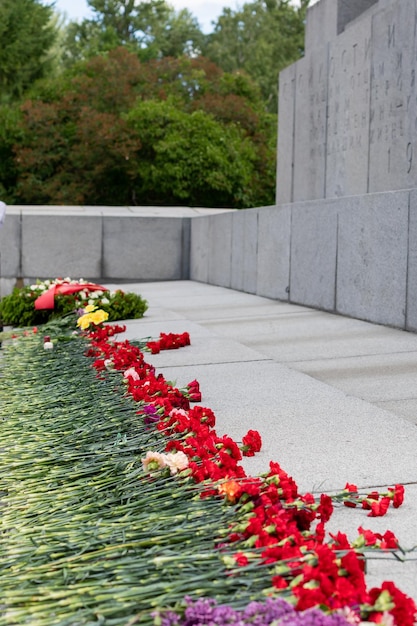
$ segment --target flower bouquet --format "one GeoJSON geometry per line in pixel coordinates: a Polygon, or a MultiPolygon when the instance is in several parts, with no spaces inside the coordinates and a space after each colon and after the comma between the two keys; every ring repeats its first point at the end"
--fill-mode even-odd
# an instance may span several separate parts
{"type": "Polygon", "coordinates": [[[127,293],[120,289],[112,291],[83,279],[73,280],[68,277],[63,279],[59,278],[50,280],[40,281],[22,288],[15,288],[11,294],[4,297],[0,300],[0,320],[6,325],[18,327],[35,326],[48,323],[52,320],[62,319],[67,316],[72,316],[72,322],[76,319],[75,314],[77,310],[83,309],[89,305],[93,305],[107,312],[109,321],[142,318],[147,309],[147,302],[139,295],[132,293],[127,293]]]}

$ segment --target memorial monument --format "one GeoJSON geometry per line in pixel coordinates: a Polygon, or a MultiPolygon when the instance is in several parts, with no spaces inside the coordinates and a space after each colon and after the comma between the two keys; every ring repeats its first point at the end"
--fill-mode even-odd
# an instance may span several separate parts
{"type": "Polygon", "coordinates": [[[281,203],[395,190],[415,187],[417,179],[416,36],[416,3],[412,0],[321,0],[309,9],[306,27],[305,56],[280,74],[280,121],[277,202],[281,203]]]}

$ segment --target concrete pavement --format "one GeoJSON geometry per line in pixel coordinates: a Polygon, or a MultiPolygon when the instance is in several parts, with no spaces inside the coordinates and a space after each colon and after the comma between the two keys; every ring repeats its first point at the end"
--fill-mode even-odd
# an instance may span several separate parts
{"type": "MultiPolygon", "coordinates": [[[[129,321],[127,330],[120,338],[158,337],[160,332],[190,332],[191,346],[146,357],[167,379],[182,387],[195,377],[199,381],[203,396],[202,405],[210,407],[216,414],[218,434],[228,434],[238,441],[251,427],[259,430],[263,439],[263,450],[253,458],[245,459],[245,468],[252,476],[266,471],[270,460],[278,461],[296,481],[301,491],[332,492],[343,489],[346,482],[356,483],[360,489],[383,488],[400,482],[406,486],[405,502],[399,510],[390,509],[384,518],[368,518],[365,511],[341,507],[335,511],[330,530],[342,530],[353,540],[359,525],[381,533],[390,528],[397,536],[403,549],[417,547],[417,335],[407,332],[206,284],[189,281],[123,284],[123,290],[139,293],[148,300],[149,308],[143,320],[129,321]]],[[[393,580],[403,591],[417,600],[417,559],[417,551],[404,563],[397,563],[393,559],[369,561],[368,585],[378,585],[384,580],[393,580]]]]}

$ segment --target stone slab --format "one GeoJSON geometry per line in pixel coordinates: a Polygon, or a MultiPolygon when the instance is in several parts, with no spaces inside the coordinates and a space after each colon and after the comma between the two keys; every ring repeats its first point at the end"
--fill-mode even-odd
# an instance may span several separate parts
{"type": "Polygon", "coordinates": [[[409,203],[410,203],[409,218],[408,245],[408,260],[407,283],[407,298],[406,321],[406,329],[413,331],[417,331],[417,190],[410,190],[409,203]]]}
{"type": "Polygon", "coordinates": [[[373,19],[374,59],[372,70],[369,178],[369,192],[415,187],[417,168],[417,130],[415,124],[417,112],[415,76],[415,60],[416,48],[415,33],[416,9],[414,1],[397,0],[390,3],[383,10],[376,13],[373,19]]]}
{"type": "MultiPolygon", "coordinates": [[[[276,301],[267,298],[210,285],[199,284],[191,281],[176,281],[172,283],[141,283],[137,285],[127,284],[122,286],[126,290],[132,289],[145,297],[149,303],[174,312],[194,321],[204,322],[208,320],[251,319],[255,315],[257,319],[272,317],[279,315],[287,315],[291,313],[295,315],[311,311],[307,308],[276,301]],[[162,292],[165,297],[160,297],[162,292]]],[[[109,285],[113,288],[117,285],[109,285]]]]}
{"type": "Polygon", "coordinates": [[[307,55],[312,50],[323,45],[323,43],[335,38],[337,34],[338,6],[336,0],[321,0],[308,8],[307,13],[305,36],[305,48],[307,55]]]}
{"type": "Polygon", "coordinates": [[[205,328],[198,324],[185,319],[179,319],[171,318],[167,314],[167,320],[161,316],[153,317],[147,313],[142,319],[124,321],[119,323],[126,325],[126,331],[117,336],[122,340],[141,339],[149,338],[155,340],[159,338],[161,332],[180,334],[184,332],[189,332],[191,338],[201,336],[207,338],[212,336],[210,330],[205,328]]]}
{"type": "Polygon", "coordinates": [[[376,4],[379,0],[337,0],[338,5],[337,22],[337,30],[338,34],[345,30],[346,27],[352,26],[352,22],[362,16],[363,13],[376,4]]]}
{"type": "Polygon", "coordinates": [[[173,206],[102,206],[96,205],[92,206],[74,205],[70,206],[54,205],[10,205],[6,211],[11,214],[46,215],[78,215],[112,217],[159,217],[188,218],[206,215],[216,215],[225,212],[233,211],[233,209],[225,208],[216,208],[173,206]]]}
{"type": "Polygon", "coordinates": [[[362,319],[399,327],[405,327],[407,276],[408,223],[408,193],[404,192],[373,194],[343,200],[344,208],[339,213],[336,310],[340,313],[362,319]]]}
{"type": "Polygon", "coordinates": [[[291,232],[290,301],[327,310],[335,310],[337,242],[338,226],[337,204],[332,202],[321,203],[315,202],[301,203],[293,207],[292,211],[291,232]]]}
{"type": "Polygon", "coordinates": [[[327,45],[313,50],[305,57],[295,63],[296,78],[295,89],[294,167],[293,201],[312,200],[325,197],[326,171],[327,103],[328,75],[328,54],[327,45]]]}
{"type": "Polygon", "coordinates": [[[200,321],[206,328],[217,334],[237,340],[283,363],[322,359],[362,356],[377,354],[388,355],[394,352],[406,352],[417,349],[417,336],[402,331],[322,312],[301,308],[298,314],[284,312],[272,318],[228,319],[200,321]]]}
{"type": "Polygon", "coordinates": [[[0,278],[0,298],[1,298],[12,293],[16,283],[16,280],[14,279],[0,278]]]}
{"type": "Polygon", "coordinates": [[[6,211],[6,215],[3,223],[0,227],[0,276],[3,277],[15,278],[21,275],[21,232],[20,215],[13,213],[7,206],[6,211]]]}
{"type": "Polygon", "coordinates": [[[372,21],[370,16],[361,19],[353,28],[349,28],[329,44],[329,79],[327,99],[328,103],[326,178],[325,197],[336,197],[366,193],[368,188],[369,130],[370,121],[369,116],[370,105],[372,21]]]}
{"type": "Polygon", "coordinates": [[[208,282],[209,266],[209,257],[208,242],[210,239],[210,229],[211,221],[209,217],[206,216],[191,220],[190,264],[190,279],[195,281],[208,282]]]}
{"type": "Polygon", "coordinates": [[[409,421],[417,427],[417,401],[416,397],[411,399],[403,400],[394,400],[390,401],[374,402],[375,405],[385,410],[390,411],[398,416],[403,418],[409,421]]]}
{"type": "Polygon", "coordinates": [[[69,277],[99,279],[102,275],[102,224],[101,217],[85,217],[81,219],[75,215],[43,215],[22,213],[22,277],[35,276],[39,278],[69,277]]]}
{"type": "Polygon", "coordinates": [[[232,215],[232,234],[231,257],[231,273],[230,288],[250,293],[256,293],[257,273],[258,233],[258,222],[260,209],[248,209],[244,211],[237,212],[232,215]]]}
{"type": "Polygon", "coordinates": [[[258,240],[256,293],[261,296],[282,300],[288,300],[289,290],[290,252],[291,230],[291,208],[288,204],[275,207],[266,207],[261,209],[258,214],[258,240]]]}
{"type": "Polygon", "coordinates": [[[279,119],[278,146],[277,172],[276,201],[277,204],[285,204],[293,201],[294,189],[293,191],[294,179],[294,146],[295,130],[294,126],[295,120],[295,107],[296,67],[294,64],[280,72],[279,78],[279,98],[278,109],[279,119]]]}
{"type": "Polygon", "coordinates": [[[103,222],[103,271],[102,276],[107,279],[123,278],[128,279],[155,280],[174,280],[184,278],[183,273],[185,249],[183,245],[184,241],[184,226],[183,221],[175,218],[137,217],[126,217],[122,219],[114,217],[107,217],[103,222]]]}
{"type": "MultiPolygon", "coordinates": [[[[290,363],[292,367],[345,392],[356,396],[373,403],[404,399],[417,401],[417,388],[415,384],[417,371],[417,350],[398,353],[392,353],[344,358],[322,359],[313,361],[290,363]]],[[[412,345],[417,348],[415,340],[412,345]]]]}
{"type": "Polygon", "coordinates": [[[212,284],[225,287],[230,287],[231,283],[231,260],[232,238],[232,213],[224,213],[210,219],[210,231],[211,235],[210,239],[207,243],[208,247],[209,260],[208,281],[212,284]]]}
{"type": "MultiPolygon", "coordinates": [[[[158,371],[170,367],[171,379],[177,384],[184,386],[194,378],[191,370],[194,366],[244,362],[248,364],[261,361],[269,361],[268,357],[237,342],[223,338],[212,336],[205,336],[198,332],[193,332],[193,325],[186,325],[190,329],[191,345],[180,349],[164,351],[158,354],[145,354],[145,360],[155,366],[158,371]],[[191,378],[184,381],[184,368],[188,368],[191,378]]],[[[135,338],[138,329],[128,327],[127,332],[118,336],[121,341],[127,338],[135,338]]],[[[162,328],[176,328],[171,324],[165,324],[162,328]]],[[[162,332],[176,332],[166,330],[162,332]]]]}

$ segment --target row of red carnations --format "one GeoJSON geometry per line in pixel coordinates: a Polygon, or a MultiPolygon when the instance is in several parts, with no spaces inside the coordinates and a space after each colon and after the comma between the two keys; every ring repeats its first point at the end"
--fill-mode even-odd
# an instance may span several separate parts
{"type": "MultiPolygon", "coordinates": [[[[187,468],[183,471],[196,482],[204,484],[202,497],[219,496],[237,505],[238,520],[230,529],[229,543],[237,542],[238,550],[235,556],[236,565],[244,566],[255,560],[277,566],[272,582],[276,589],[292,595],[300,611],[316,605],[329,610],[350,607],[358,622],[363,618],[379,624],[386,615],[399,626],[413,626],[417,609],[413,600],[404,595],[393,583],[385,583],[379,588],[367,590],[364,571],[365,567],[364,551],[371,547],[386,550],[398,550],[398,540],[390,530],[382,535],[360,527],[358,537],[352,544],[342,532],[326,537],[326,525],[333,512],[332,497],[322,493],[318,501],[312,494],[299,494],[296,483],[276,462],[270,462],[270,472],[260,477],[248,477],[240,463],[243,455],[251,456],[261,449],[261,439],[258,431],[248,431],[240,446],[229,436],[218,436],[215,430],[215,416],[211,409],[198,406],[190,407],[190,400],[202,400],[198,382],[194,381],[182,390],[171,385],[146,362],[142,351],[127,341],[117,342],[110,340],[113,335],[122,331],[122,327],[108,326],[94,329],[89,335],[91,346],[86,354],[94,358],[94,367],[100,372],[110,367],[123,373],[128,392],[142,405],[139,411],[145,422],[167,437],[166,454],[180,453],[188,458],[187,468]]],[[[347,483],[345,489],[334,498],[348,506],[362,506],[372,516],[383,516],[391,502],[395,508],[401,505],[404,495],[403,486],[396,485],[383,494],[375,492],[361,496],[355,486],[347,483]]],[[[165,336],[157,349],[169,349],[190,343],[188,334],[165,336]]]]}

